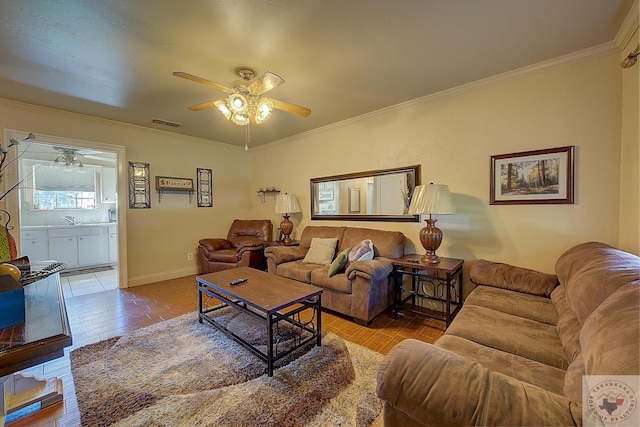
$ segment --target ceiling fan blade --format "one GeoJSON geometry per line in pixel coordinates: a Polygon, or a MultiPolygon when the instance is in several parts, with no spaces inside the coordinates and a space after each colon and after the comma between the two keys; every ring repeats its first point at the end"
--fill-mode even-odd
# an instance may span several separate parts
{"type": "Polygon", "coordinates": [[[284,83],[284,79],[278,75],[274,73],[267,71],[260,76],[255,79],[252,83],[248,85],[247,89],[251,92],[258,95],[262,94],[284,83]]]}
{"type": "Polygon", "coordinates": [[[195,76],[188,73],[175,71],[172,75],[186,79],[198,83],[210,86],[223,91],[228,92],[232,92],[234,91],[230,88],[220,84],[195,76]]]}
{"type": "Polygon", "coordinates": [[[116,159],[92,155],[82,155],[82,157],[89,159],[97,160],[113,163],[117,162],[116,161],[116,159]]]}
{"type": "Polygon", "coordinates": [[[209,101],[207,102],[190,106],[187,108],[193,111],[199,111],[204,109],[209,108],[214,106],[215,101],[209,101]]]}
{"type": "Polygon", "coordinates": [[[299,115],[305,117],[309,117],[312,111],[308,108],[304,107],[283,101],[278,100],[269,98],[272,102],[274,108],[283,111],[299,115]]]}

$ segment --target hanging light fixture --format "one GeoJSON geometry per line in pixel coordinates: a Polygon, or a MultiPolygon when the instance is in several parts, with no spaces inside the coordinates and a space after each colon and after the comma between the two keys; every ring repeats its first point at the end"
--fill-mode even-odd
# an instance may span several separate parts
{"type": "Polygon", "coordinates": [[[68,171],[72,170],[74,168],[83,168],[84,166],[81,160],[77,156],[77,149],[56,146],[54,149],[62,154],[52,160],[52,166],[58,168],[68,171]]]}
{"type": "Polygon", "coordinates": [[[261,97],[267,92],[284,83],[284,79],[277,74],[267,71],[254,79],[254,71],[245,67],[236,70],[241,78],[233,82],[230,87],[181,71],[171,73],[175,76],[212,87],[227,93],[227,97],[222,99],[209,101],[187,107],[193,111],[198,111],[215,106],[227,120],[240,125],[245,126],[252,122],[257,125],[263,123],[270,118],[274,109],[284,111],[304,117],[308,117],[312,113],[309,108],[276,99],[261,97]]]}
{"type": "Polygon", "coordinates": [[[225,99],[215,101],[214,104],[227,120],[229,120],[238,125],[244,126],[252,122],[256,124],[262,124],[271,116],[273,109],[273,102],[269,98],[265,98],[249,93],[244,94],[240,93],[234,93],[225,99]]]}
{"type": "Polygon", "coordinates": [[[218,100],[214,102],[215,105],[224,116],[226,119],[230,120],[231,118],[231,114],[232,114],[230,110],[227,106],[226,100],[218,100]]]}
{"type": "Polygon", "coordinates": [[[238,125],[244,126],[248,125],[252,122],[259,124],[263,123],[270,117],[274,107],[272,100],[260,96],[260,94],[253,91],[249,82],[254,78],[254,72],[249,69],[242,69],[238,72],[243,79],[233,82],[233,92],[227,98],[215,101],[214,104],[227,120],[229,120],[238,125]]]}
{"type": "Polygon", "coordinates": [[[256,111],[254,117],[257,124],[260,124],[266,121],[270,117],[273,110],[273,103],[270,99],[266,98],[261,98],[257,105],[256,111]]]}

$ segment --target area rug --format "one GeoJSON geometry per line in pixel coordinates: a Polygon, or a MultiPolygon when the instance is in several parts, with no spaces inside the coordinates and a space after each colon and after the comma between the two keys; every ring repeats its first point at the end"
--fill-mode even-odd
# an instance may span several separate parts
{"type": "MultiPolygon", "coordinates": [[[[369,426],[381,412],[382,404],[376,395],[376,373],[384,355],[342,339],[331,333],[324,333],[321,347],[310,344],[279,361],[272,377],[266,375],[266,363],[243,347],[208,325],[198,323],[197,313],[193,312],[164,322],[74,350],[71,354],[71,366],[83,426],[365,426],[369,426]]],[[[241,313],[224,308],[216,316],[217,320],[258,347],[265,346],[264,325],[241,313]]],[[[279,345],[286,345],[293,335],[281,327],[279,345]]]]}
{"type": "Polygon", "coordinates": [[[79,269],[75,270],[65,271],[60,273],[61,277],[66,277],[79,275],[100,272],[113,270],[113,266],[101,266],[97,267],[92,267],[79,269]]]}

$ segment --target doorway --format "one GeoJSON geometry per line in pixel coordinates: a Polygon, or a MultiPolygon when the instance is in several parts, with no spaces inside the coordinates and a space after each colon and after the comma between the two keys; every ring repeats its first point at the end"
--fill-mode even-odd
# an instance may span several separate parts
{"type": "MultiPolygon", "coordinates": [[[[67,271],[61,277],[63,285],[75,282],[74,294],[87,293],[121,287],[127,287],[124,247],[124,216],[118,190],[125,187],[120,177],[124,158],[124,147],[45,135],[36,134],[35,138],[22,140],[15,148],[15,181],[18,185],[18,191],[13,192],[7,203],[17,208],[18,220],[14,226],[21,255],[28,255],[31,261],[54,260],[68,264],[67,271]]],[[[29,135],[21,132],[7,131],[11,138],[18,139],[17,135],[29,135]]]]}

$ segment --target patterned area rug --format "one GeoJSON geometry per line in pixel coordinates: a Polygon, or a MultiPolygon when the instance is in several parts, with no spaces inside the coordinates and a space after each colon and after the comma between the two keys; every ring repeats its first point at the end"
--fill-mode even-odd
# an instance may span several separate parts
{"type": "MultiPolygon", "coordinates": [[[[324,334],[321,348],[311,344],[279,361],[273,377],[266,376],[266,363],[209,325],[197,323],[197,313],[193,312],[128,334],[89,345],[72,351],[71,364],[82,423],[86,426],[283,426],[369,426],[381,412],[382,404],[375,394],[377,370],[384,356],[330,333],[324,334]]],[[[226,309],[216,314],[218,320],[259,347],[265,345],[264,323],[259,323],[245,315],[226,309]]],[[[289,338],[286,331],[281,331],[283,346],[289,338]]]]}

